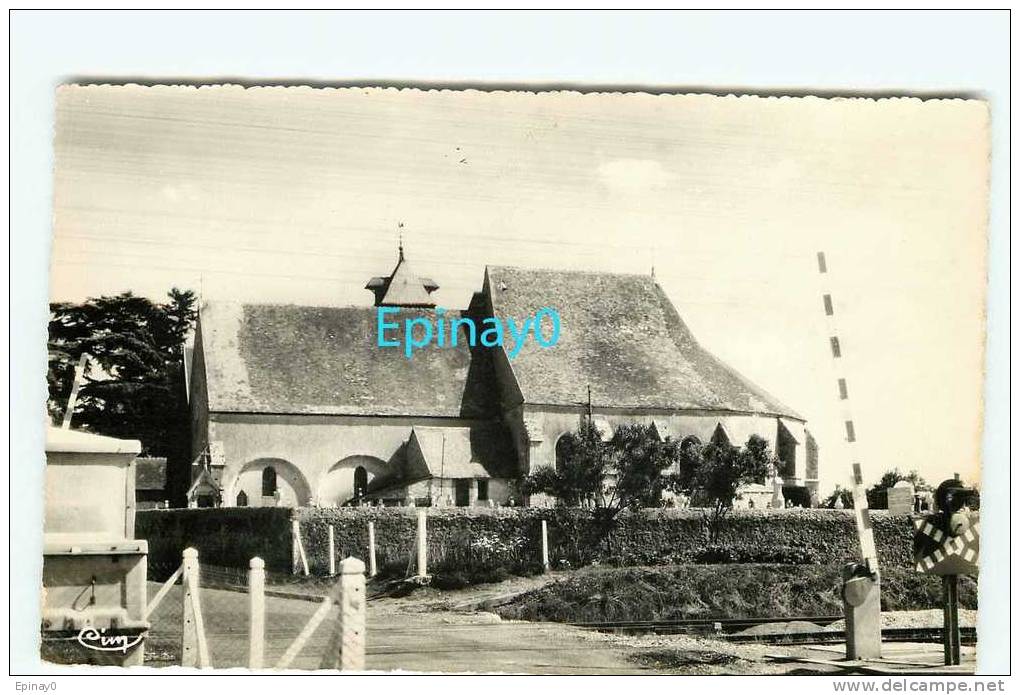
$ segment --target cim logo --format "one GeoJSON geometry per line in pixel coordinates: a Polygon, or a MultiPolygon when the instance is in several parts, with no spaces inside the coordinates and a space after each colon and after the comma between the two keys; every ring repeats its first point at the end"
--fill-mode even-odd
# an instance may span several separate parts
{"type": "Polygon", "coordinates": [[[118,651],[125,653],[141,642],[144,637],[140,634],[133,637],[126,635],[105,635],[106,629],[98,629],[90,627],[85,627],[77,635],[77,642],[87,649],[106,652],[114,652],[118,651]]]}

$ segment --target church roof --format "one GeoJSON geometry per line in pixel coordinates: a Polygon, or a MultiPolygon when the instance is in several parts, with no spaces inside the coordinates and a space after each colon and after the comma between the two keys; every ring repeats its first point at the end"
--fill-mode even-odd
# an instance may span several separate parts
{"type": "MultiPolygon", "coordinates": [[[[590,384],[593,406],[638,407],[689,410],[714,410],[802,417],[718,359],[700,345],[656,281],[651,276],[545,270],[492,266],[486,268],[486,289],[495,315],[523,321],[544,307],[553,307],[560,315],[561,331],[557,345],[543,349],[531,337],[510,364],[527,404],[585,405],[590,384]]],[[[504,339],[507,352],[514,346],[508,331],[504,339]]]]}
{"type": "Polygon", "coordinates": [[[389,277],[372,277],[365,287],[382,296],[376,303],[387,306],[418,307],[432,307],[436,305],[429,295],[439,287],[432,279],[419,275],[412,264],[406,259],[401,245],[397,264],[389,277]]]}
{"type": "MultiPolygon", "coordinates": [[[[402,348],[381,348],[376,346],[376,309],[372,307],[327,307],[209,302],[200,309],[199,328],[210,412],[243,412],[421,416],[483,418],[496,416],[494,378],[487,351],[469,349],[466,338],[454,347],[416,349],[412,360],[405,357],[402,348]]],[[[427,309],[401,309],[399,319],[427,313],[427,309]]],[[[450,311],[448,317],[457,317],[460,312],[450,311]]]]}

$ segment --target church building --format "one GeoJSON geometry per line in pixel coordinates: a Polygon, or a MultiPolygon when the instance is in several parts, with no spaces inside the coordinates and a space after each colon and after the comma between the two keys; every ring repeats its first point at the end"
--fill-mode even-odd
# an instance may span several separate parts
{"type": "Polygon", "coordinates": [[[332,307],[210,302],[201,305],[188,373],[195,461],[193,491],[207,503],[228,506],[335,506],[364,501],[403,504],[463,506],[530,503],[516,489],[516,481],[543,466],[556,466],[557,444],[589,413],[606,438],[625,423],[654,424],[659,436],[705,442],[715,436],[741,446],[754,433],[766,439],[783,462],[776,481],[786,497],[805,505],[817,489],[817,452],[803,418],[713,356],[699,344],[652,276],[488,266],[468,308],[445,311],[445,319],[527,318],[545,307],[556,308],[562,329],[556,346],[545,348],[529,339],[512,361],[508,356],[516,347],[509,332],[502,347],[470,346],[463,321],[457,346],[428,345],[408,359],[402,350],[377,346],[377,306],[399,308],[399,321],[417,316],[435,319],[437,282],[419,273],[400,248],[397,264],[388,276],[373,277],[365,286],[374,296],[373,305],[332,307]]]}

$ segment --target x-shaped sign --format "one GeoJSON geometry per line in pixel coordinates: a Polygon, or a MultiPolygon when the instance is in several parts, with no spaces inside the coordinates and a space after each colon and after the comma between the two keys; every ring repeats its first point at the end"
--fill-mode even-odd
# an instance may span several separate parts
{"type": "Polygon", "coordinates": [[[914,521],[915,531],[915,552],[916,568],[919,572],[943,575],[959,574],[972,575],[978,572],[980,524],[976,519],[958,535],[951,535],[940,528],[929,519],[918,519],[914,521]]]}

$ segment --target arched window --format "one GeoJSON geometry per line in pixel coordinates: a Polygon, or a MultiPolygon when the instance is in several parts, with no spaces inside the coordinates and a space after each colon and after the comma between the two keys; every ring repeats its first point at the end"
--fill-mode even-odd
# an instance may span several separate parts
{"type": "Polygon", "coordinates": [[[555,464],[556,470],[561,470],[564,464],[569,460],[572,455],[572,440],[570,434],[563,434],[557,441],[555,447],[555,464]]]}
{"type": "Polygon", "coordinates": [[[269,497],[274,496],[277,490],[277,475],[276,470],[272,467],[265,467],[262,472],[262,497],[269,497]]]}
{"type": "Polygon", "coordinates": [[[242,490],[238,494],[236,498],[236,507],[248,507],[248,497],[246,493],[242,490]]]}
{"type": "Polygon", "coordinates": [[[366,494],[368,481],[368,476],[366,468],[363,466],[357,466],[354,472],[354,495],[355,499],[359,499],[366,494]]]}

